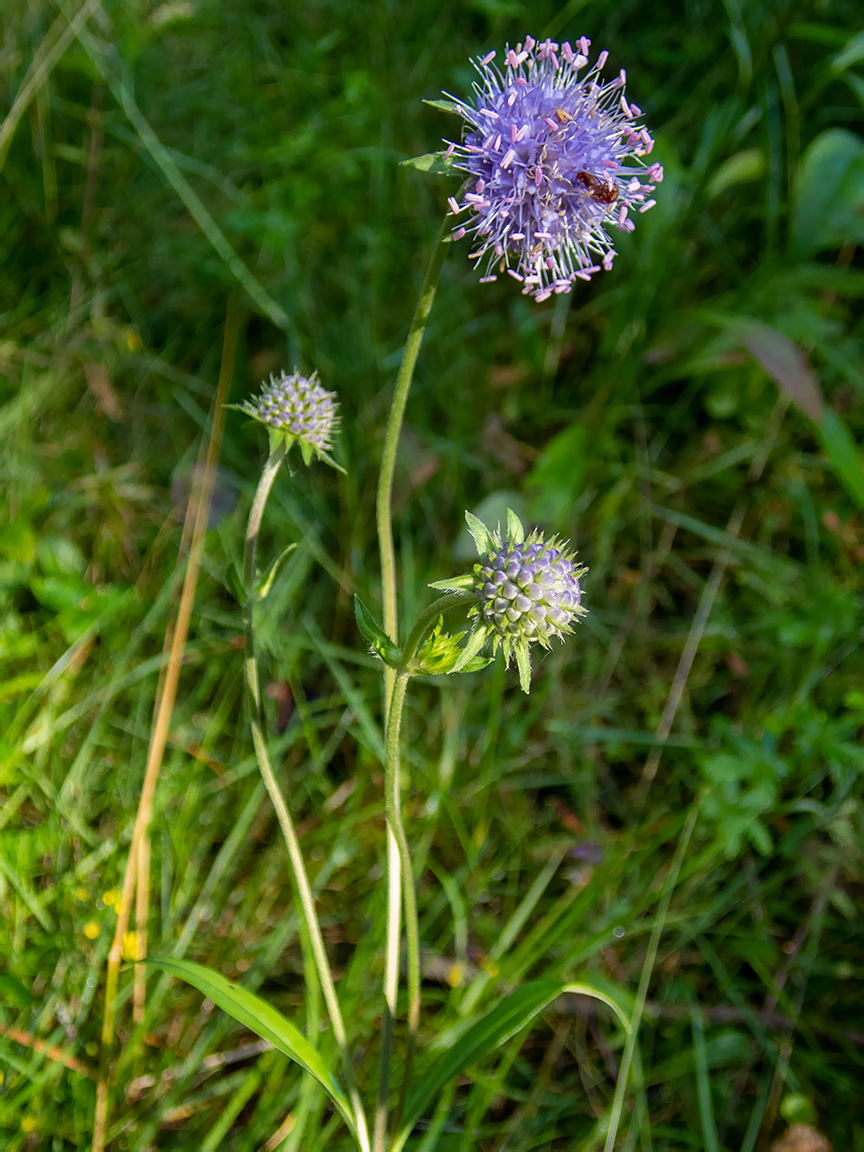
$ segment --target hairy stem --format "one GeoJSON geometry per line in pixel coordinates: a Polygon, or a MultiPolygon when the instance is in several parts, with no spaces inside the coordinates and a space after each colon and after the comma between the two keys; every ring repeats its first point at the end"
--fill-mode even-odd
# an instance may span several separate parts
{"type": "MultiPolygon", "coordinates": [[[[397,450],[407,399],[426,325],[433,304],[440,272],[446,251],[445,240],[449,225],[442,221],[406,341],[390,407],[377,491],[376,516],[381,568],[384,631],[397,642],[397,601],[392,523],[392,492],[397,450]]],[[[398,844],[388,817],[387,842],[387,938],[384,988],[385,1004],[382,1026],[381,1066],[373,1142],[374,1152],[383,1152],[385,1144],[394,1019],[398,994],[398,965],[402,877],[398,844]],[[395,968],[390,961],[395,954],[395,968]]],[[[395,670],[386,667],[384,679],[384,714],[386,727],[396,679],[395,670]]],[[[416,938],[416,909],[413,914],[416,938]]]]}
{"type": "MultiPolygon", "coordinates": [[[[404,348],[388,418],[377,493],[376,511],[381,567],[384,630],[396,643],[397,639],[397,602],[392,524],[392,491],[397,450],[407,399],[426,325],[433,304],[440,272],[446,252],[445,241],[450,226],[444,221],[439,231],[404,348]]],[[[393,688],[394,676],[385,676],[388,700],[393,688]]]]}
{"type": "Polygon", "coordinates": [[[252,738],[259,769],[276,813],[288,853],[291,868],[309,937],[309,943],[333,1031],[341,1056],[361,1152],[369,1152],[369,1143],[367,1125],[347,1044],[347,1036],[299,842],[288,807],[272,767],[263,732],[263,720],[257,662],[254,647],[253,609],[255,593],[257,543],[267,498],[287,452],[281,440],[271,452],[258,485],[247,526],[244,554],[245,600],[244,604],[245,656],[245,678],[250,700],[252,738]]]}
{"type": "Polygon", "coordinates": [[[388,836],[388,866],[391,882],[388,888],[388,916],[384,987],[385,991],[385,1011],[382,1032],[382,1057],[373,1142],[373,1152],[383,1152],[386,1142],[393,1032],[397,1007],[401,933],[400,928],[400,885],[404,900],[407,965],[408,1015],[408,1044],[403,1069],[399,1106],[395,1118],[394,1128],[398,1130],[411,1077],[420,1013],[420,979],[419,934],[415,888],[409,847],[402,818],[399,770],[399,742],[404,699],[411,674],[408,669],[424,636],[445,611],[471,602],[474,598],[470,592],[459,592],[442,597],[423,612],[408,637],[399,671],[394,670],[395,682],[390,696],[385,739],[385,799],[388,836]]]}

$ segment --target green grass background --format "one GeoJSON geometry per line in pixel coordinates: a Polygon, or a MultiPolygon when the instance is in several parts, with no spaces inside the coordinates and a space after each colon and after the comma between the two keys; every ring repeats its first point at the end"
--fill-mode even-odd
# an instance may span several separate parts
{"type": "MultiPolygon", "coordinates": [[[[246,397],[271,370],[316,367],[342,400],[341,477],[320,465],[280,477],[267,513],[264,550],[298,543],[263,610],[259,630],[274,749],[303,839],[365,1089],[374,1091],[383,923],[380,678],[353,625],[351,593],[379,604],[373,497],[389,396],[423,270],[451,185],[398,166],[405,157],[434,150],[457,123],[420,101],[470,90],[470,56],[525,36],[588,37],[628,71],[628,95],[644,108],[667,178],[610,273],[538,307],[505,282],[479,286],[460,243],[447,260],[409,404],[396,490],[403,628],[430,599],[427,583],[467,569],[464,509],[495,519],[509,506],[579,547],[588,616],[571,643],[538,661],[530,699],[504,669],[413,685],[406,718],[409,815],[426,963],[423,1039],[528,977],[594,978],[633,996],[676,839],[694,803],[701,811],[660,946],[620,1148],[766,1150],[793,1114],[812,1118],[839,1149],[864,1150],[861,770],[864,684],[861,650],[862,475],[854,441],[864,429],[864,264],[864,49],[858,4],[841,0],[739,0],[394,3],[106,0],[85,25],[92,56],[74,38],[9,135],[0,189],[0,1139],[5,1150],[88,1148],[94,1083],[12,1038],[17,1028],[97,1066],[104,968],[144,765],[164,636],[179,593],[182,512],[214,393],[228,296],[244,309],[232,402],[246,397]],[[719,561],[725,567],[656,777],[644,804],[637,790],[695,614],[719,561]],[[272,304],[251,300],[167,177],[179,173],[272,304]],[[788,341],[811,363],[829,415],[813,421],[813,380],[788,341]],[[742,318],[761,321],[762,356],[752,356],[742,318]]],[[[284,851],[255,767],[243,713],[239,613],[229,576],[267,444],[257,428],[229,413],[214,513],[153,824],[151,951],[197,959],[259,991],[300,1023],[310,1009],[284,851]]],[[[184,985],[150,976],[146,1028],[133,1029],[124,970],[111,1136],[116,1149],[262,1149],[289,1112],[301,1117],[283,1148],[346,1148],[322,1101],[279,1054],[249,1050],[250,1037],[184,985]]],[[[610,1013],[560,1004],[460,1081],[437,1147],[446,1150],[598,1149],[623,1045],[610,1013]]],[[[51,25],[71,6],[9,0],[3,5],[0,81],[4,117],[51,25]]]]}

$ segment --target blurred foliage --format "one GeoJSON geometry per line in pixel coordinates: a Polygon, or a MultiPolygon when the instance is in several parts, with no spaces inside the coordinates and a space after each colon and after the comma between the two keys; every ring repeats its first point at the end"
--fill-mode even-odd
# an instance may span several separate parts
{"type": "MultiPolygon", "coordinates": [[[[6,1149],[72,1150],[90,1144],[104,968],[146,755],[164,637],[179,593],[181,524],[216,382],[227,297],[239,292],[247,309],[231,400],[241,400],[274,368],[316,368],[343,401],[342,479],[321,467],[279,481],[264,524],[264,554],[298,543],[274,581],[260,624],[273,748],[303,836],[366,1090],[374,1085],[383,910],[380,677],[353,624],[352,593],[378,612],[374,490],[382,424],[415,296],[451,183],[397,163],[436,148],[454,121],[421,101],[470,88],[470,56],[526,34],[593,38],[646,112],[666,174],[655,206],[622,241],[613,273],[538,307],[504,284],[478,285],[460,244],[447,260],[409,406],[397,486],[403,628],[429,600],[428,582],[466,570],[463,509],[489,521],[508,507],[579,546],[590,613],[575,640],[540,662],[528,702],[499,664],[462,680],[416,684],[408,703],[409,819],[419,885],[426,1041],[528,977],[604,979],[633,994],[666,869],[690,806],[700,813],[653,975],[625,1147],[708,1147],[713,1122],[721,1148],[767,1148],[777,1116],[817,1123],[838,1148],[863,1150],[862,872],[861,441],[864,424],[864,142],[864,55],[859,6],[849,0],[686,0],[678,6],[512,0],[370,5],[103,0],[51,66],[73,5],[6,0],[0,49],[1,135],[0,252],[0,953],[0,1139],[6,1149]],[[716,571],[721,577],[648,798],[639,789],[687,639],[716,571]],[[244,295],[219,235],[258,292],[244,295]],[[76,1068],[45,1054],[60,1047],[76,1068]]],[[[284,852],[258,780],[243,719],[239,612],[230,577],[266,444],[255,427],[230,414],[185,669],[155,804],[150,948],[210,964],[302,1022],[311,1011],[284,852]]],[[[260,1149],[293,1113],[283,1148],[345,1148],[320,1094],[187,987],[151,976],[143,1027],[122,1003],[111,1147],[260,1149]],[[240,1108],[222,1132],[226,1101],[240,1108]]],[[[572,1004],[552,1008],[457,1088],[437,1149],[599,1148],[623,1041],[611,1016],[572,1004]]]]}

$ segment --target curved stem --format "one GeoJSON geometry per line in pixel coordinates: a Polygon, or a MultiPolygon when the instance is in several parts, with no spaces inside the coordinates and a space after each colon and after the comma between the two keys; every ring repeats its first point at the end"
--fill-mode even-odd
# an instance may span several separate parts
{"type": "Polygon", "coordinates": [[[287,849],[292,872],[308,933],[311,950],[334,1035],[340,1052],[361,1151],[368,1152],[369,1142],[366,1118],[360,1099],[347,1042],[347,1036],[299,842],[288,807],[272,768],[263,733],[263,720],[257,663],[254,647],[253,609],[258,535],[268,495],[286,455],[284,445],[280,442],[271,452],[260,479],[248,521],[244,552],[244,575],[246,595],[243,612],[246,646],[245,657],[245,677],[251,705],[251,728],[254,748],[260,772],[275,810],[287,849]]]}
{"type": "Polygon", "coordinates": [[[404,647],[399,671],[407,672],[409,666],[426,634],[442,615],[454,608],[476,602],[477,598],[473,591],[461,591],[451,592],[435,601],[423,611],[409,634],[404,647]]]}

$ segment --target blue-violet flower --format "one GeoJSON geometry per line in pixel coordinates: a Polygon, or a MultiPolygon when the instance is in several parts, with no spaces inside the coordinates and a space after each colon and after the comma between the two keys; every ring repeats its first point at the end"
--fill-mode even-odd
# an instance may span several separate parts
{"type": "Polygon", "coordinates": [[[466,512],[466,520],[480,557],[472,575],[438,582],[431,586],[446,591],[471,590],[477,601],[469,610],[469,616],[477,616],[477,622],[462,654],[467,659],[477,653],[487,639],[491,640],[493,653],[501,647],[508,665],[512,656],[517,661],[522,689],[529,692],[531,675],[529,649],[535,642],[548,649],[554,638],[564,639],[585,611],[581,604],[580,578],[588,569],[573,563],[575,554],[555,536],[546,541],[542,533],[535,529],[526,538],[522,524],[514,513],[508,510],[506,531],[491,531],[472,514],[466,512]]]}
{"type": "Polygon", "coordinates": [[[452,232],[454,241],[471,232],[478,242],[470,257],[486,266],[481,283],[496,279],[495,267],[523,284],[523,293],[542,301],[554,293],[570,292],[575,279],[588,280],[601,268],[610,269],[616,252],[607,230],[611,225],[624,232],[635,229],[630,212],[644,212],[656,203],[650,196],[664,175],[658,162],[646,168],[642,157],[651,153],[654,141],[641,122],[641,108],[625,99],[625,71],[603,84],[599,77],[609,54],[604,50],[586,73],[590,41],[583,36],[576,45],[529,38],[506,51],[503,73],[493,62],[494,50],[474,62],[480,76],[472,104],[454,98],[468,129],[461,143],[449,143],[446,154],[449,162],[469,175],[461,203],[451,196],[448,204],[454,216],[469,210],[471,218],[452,232]]]}

